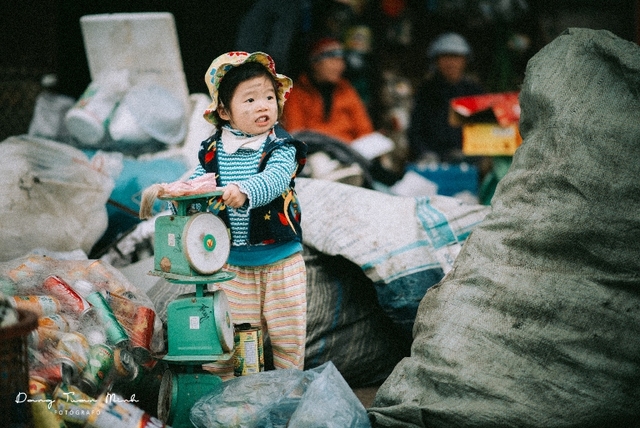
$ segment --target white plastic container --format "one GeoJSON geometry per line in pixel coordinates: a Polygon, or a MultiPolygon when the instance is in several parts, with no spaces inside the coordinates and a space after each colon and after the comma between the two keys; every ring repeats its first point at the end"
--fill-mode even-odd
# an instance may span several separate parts
{"type": "Polygon", "coordinates": [[[187,121],[186,113],[180,100],[176,99],[170,92],[163,87],[156,84],[146,85],[142,84],[131,88],[118,106],[109,124],[109,132],[113,140],[134,143],[144,143],[154,139],[166,144],[173,145],[182,142],[185,137],[187,121]]]}
{"type": "Polygon", "coordinates": [[[378,157],[393,151],[394,147],[394,142],[389,138],[378,132],[372,132],[354,140],[351,142],[350,146],[368,160],[372,160],[378,157]]]}
{"type": "Polygon", "coordinates": [[[96,146],[103,140],[106,130],[107,122],[120,99],[124,96],[129,85],[127,70],[107,72],[92,81],[73,107],[65,114],[65,125],[69,133],[81,143],[90,146],[96,146]]]}
{"type": "Polygon", "coordinates": [[[151,141],[152,137],[142,129],[135,117],[131,112],[126,103],[121,103],[116,109],[109,124],[109,133],[112,139],[116,141],[124,141],[132,143],[145,143],[151,141]]]}
{"type": "Polygon", "coordinates": [[[431,181],[414,171],[408,170],[400,180],[390,187],[390,191],[394,194],[402,196],[414,197],[427,196],[434,196],[438,193],[438,188],[437,184],[431,181]]]}
{"type": "Polygon", "coordinates": [[[76,102],[74,98],[56,92],[57,78],[56,74],[45,74],[41,80],[41,85],[43,89],[38,95],[35,102],[34,113],[28,129],[28,135],[51,139],[58,141],[65,141],[69,136],[64,122],[67,112],[73,107],[76,102]]]}

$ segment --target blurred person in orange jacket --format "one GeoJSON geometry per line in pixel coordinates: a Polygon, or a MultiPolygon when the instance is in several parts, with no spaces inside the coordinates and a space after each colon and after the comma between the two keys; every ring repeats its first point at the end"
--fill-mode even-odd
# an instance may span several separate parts
{"type": "Polygon", "coordinates": [[[374,132],[374,127],[364,104],[356,90],[343,75],[346,68],[343,46],[338,40],[331,38],[323,38],[314,44],[310,53],[308,70],[300,75],[294,86],[283,113],[282,124],[286,130],[292,133],[300,131],[311,131],[323,134],[349,144],[354,140],[358,138],[374,132]]]}

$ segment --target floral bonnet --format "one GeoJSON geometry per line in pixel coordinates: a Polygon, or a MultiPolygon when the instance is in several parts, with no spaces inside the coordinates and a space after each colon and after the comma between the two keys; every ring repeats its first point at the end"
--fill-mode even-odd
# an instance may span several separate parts
{"type": "Polygon", "coordinates": [[[238,66],[247,62],[257,62],[262,64],[272,74],[276,81],[277,87],[276,93],[279,111],[281,112],[285,102],[289,95],[293,85],[292,79],[284,75],[276,73],[274,60],[268,54],[261,52],[250,53],[241,51],[234,51],[222,55],[216,58],[211,64],[205,75],[205,82],[208,88],[212,101],[205,111],[203,117],[208,121],[218,127],[219,118],[216,113],[219,101],[218,96],[218,91],[220,83],[227,72],[234,67],[238,66]]]}

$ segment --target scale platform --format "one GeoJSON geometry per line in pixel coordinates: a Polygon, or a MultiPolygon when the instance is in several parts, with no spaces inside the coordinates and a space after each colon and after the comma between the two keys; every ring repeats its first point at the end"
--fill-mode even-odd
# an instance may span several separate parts
{"type": "Polygon", "coordinates": [[[168,201],[174,201],[179,202],[177,207],[178,211],[177,215],[186,215],[186,210],[188,207],[188,205],[194,203],[198,201],[205,201],[215,197],[220,196],[224,193],[222,189],[213,191],[199,194],[179,196],[158,196],[158,199],[168,201]],[[181,213],[179,208],[184,208],[185,212],[181,213]],[[180,203],[181,202],[186,202],[186,205],[180,203]]]}
{"type": "Polygon", "coordinates": [[[154,270],[148,272],[149,275],[161,277],[172,283],[181,285],[188,284],[206,284],[229,281],[235,277],[235,274],[221,270],[210,275],[184,275],[164,272],[162,271],[154,270]]]}

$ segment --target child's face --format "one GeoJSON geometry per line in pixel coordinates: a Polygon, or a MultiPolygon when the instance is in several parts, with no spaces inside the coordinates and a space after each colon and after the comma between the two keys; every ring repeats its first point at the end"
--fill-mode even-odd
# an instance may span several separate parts
{"type": "Polygon", "coordinates": [[[273,127],[278,118],[278,110],[277,97],[271,80],[265,76],[258,76],[242,82],[237,87],[234,93],[229,106],[218,106],[218,113],[221,119],[229,121],[232,127],[247,134],[259,134],[267,131],[273,127]]]}

